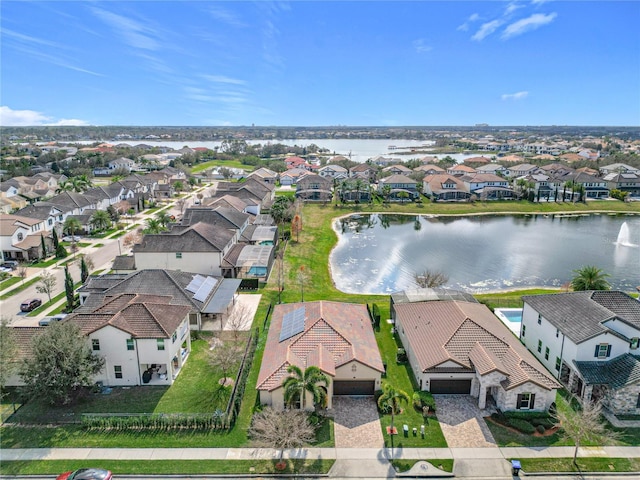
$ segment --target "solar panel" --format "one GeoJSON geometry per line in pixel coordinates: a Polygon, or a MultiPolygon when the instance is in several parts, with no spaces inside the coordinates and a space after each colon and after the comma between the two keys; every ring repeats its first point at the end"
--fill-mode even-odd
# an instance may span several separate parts
{"type": "Polygon", "coordinates": [[[214,287],[217,283],[217,279],[210,277],[206,277],[206,278],[192,299],[202,302],[204,302],[211,292],[214,287]]]}
{"type": "Polygon", "coordinates": [[[196,293],[206,278],[198,274],[196,274],[186,288],[186,290],[192,293],[196,293]]]}
{"type": "Polygon", "coordinates": [[[304,306],[288,313],[283,316],[282,326],[279,341],[280,342],[300,333],[304,331],[305,313],[305,308],[304,306]]]}

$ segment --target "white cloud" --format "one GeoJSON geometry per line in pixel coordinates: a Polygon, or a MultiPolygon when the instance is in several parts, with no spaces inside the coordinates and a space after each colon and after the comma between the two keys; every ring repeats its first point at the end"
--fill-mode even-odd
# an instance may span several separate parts
{"type": "Polygon", "coordinates": [[[240,28],[247,27],[248,25],[234,14],[228,10],[218,7],[212,7],[208,9],[209,13],[214,19],[233,27],[240,28]]]}
{"type": "Polygon", "coordinates": [[[203,75],[203,78],[211,82],[218,83],[228,84],[241,85],[246,85],[246,81],[222,75],[203,75]]]}
{"type": "Polygon", "coordinates": [[[508,4],[505,10],[504,15],[507,16],[511,14],[517,10],[524,7],[524,5],[512,2],[508,4]]]}
{"type": "Polygon", "coordinates": [[[414,41],[413,42],[413,46],[415,49],[417,53],[425,53],[430,51],[434,48],[432,46],[428,45],[424,39],[418,39],[414,41]]]}
{"type": "Polygon", "coordinates": [[[555,12],[547,15],[543,14],[533,14],[526,18],[517,21],[507,26],[504,31],[501,37],[503,39],[508,39],[522,34],[529,31],[535,30],[542,26],[549,24],[556,18],[557,14],[555,12]]]}
{"type": "Polygon", "coordinates": [[[503,20],[492,20],[494,21],[487,22],[481,25],[480,29],[470,38],[475,41],[480,41],[490,35],[494,32],[503,24],[503,20]]]}
{"type": "Polygon", "coordinates": [[[504,101],[516,100],[520,100],[524,99],[528,96],[529,92],[527,91],[521,91],[516,93],[510,94],[503,94],[500,98],[504,101]]]}
{"type": "Polygon", "coordinates": [[[97,8],[92,8],[93,13],[120,34],[123,42],[132,47],[145,50],[150,50],[155,51],[160,49],[159,43],[152,37],[158,34],[147,25],[121,15],[116,14],[97,8]]]}
{"type": "Polygon", "coordinates": [[[7,106],[0,106],[0,125],[5,126],[65,126],[80,126],[89,125],[89,123],[85,121],[77,119],[64,119],[54,120],[40,112],[29,110],[14,110],[7,106]]]}
{"type": "Polygon", "coordinates": [[[469,29],[470,23],[472,23],[480,19],[480,18],[479,14],[475,13],[471,15],[470,15],[466,21],[464,23],[457,27],[457,30],[462,31],[466,31],[469,29]]]}

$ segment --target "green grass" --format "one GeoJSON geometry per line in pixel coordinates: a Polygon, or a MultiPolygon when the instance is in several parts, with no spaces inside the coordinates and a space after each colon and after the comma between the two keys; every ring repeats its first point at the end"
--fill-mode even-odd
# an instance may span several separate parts
{"type": "Polygon", "coordinates": [[[0,300],[3,300],[11,297],[23,291],[40,280],[39,276],[31,279],[26,281],[21,285],[8,292],[1,296],[0,295],[0,300]]]}
{"type": "Polygon", "coordinates": [[[235,168],[247,170],[250,170],[254,167],[242,164],[240,161],[234,160],[223,160],[213,160],[195,165],[191,170],[193,174],[202,172],[211,168],[221,166],[219,167],[235,168]]]}
{"type": "Polygon", "coordinates": [[[95,248],[99,248],[104,246],[104,244],[102,243],[95,243],[97,244],[93,244],[94,249],[95,248]]]}
{"type": "Polygon", "coordinates": [[[529,289],[510,291],[482,294],[475,294],[474,297],[479,301],[488,305],[490,309],[501,308],[523,308],[523,303],[521,297],[524,295],[537,295],[544,294],[557,293],[561,290],[559,289],[544,288],[546,289],[529,289]]]}
{"type": "MultiPolygon", "coordinates": [[[[193,475],[216,474],[238,475],[255,473],[256,474],[323,474],[329,471],[335,460],[288,460],[286,469],[282,471],[276,470],[274,460],[204,460],[155,460],[151,461],[111,460],[100,460],[92,462],[92,467],[108,469],[116,475],[128,474],[141,475],[193,475]]],[[[86,460],[49,460],[47,461],[3,461],[0,470],[1,475],[53,475],[87,466],[86,460]]]]}
{"type": "Polygon", "coordinates": [[[403,459],[401,460],[392,460],[391,463],[393,465],[397,472],[405,472],[411,469],[417,462],[421,461],[425,461],[429,463],[435,467],[446,472],[452,473],[453,469],[453,465],[454,461],[453,459],[409,459],[403,459]]]}
{"type": "Polygon", "coordinates": [[[0,291],[5,289],[20,282],[22,278],[18,276],[12,276],[0,282],[0,291]]]}
{"type": "Polygon", "coordinates": [[[57,257],[53,257],[49,259],[44,261],[40,261],[30,265],[30,267],[37,268],[45,268],[54,264],[59,260],[57,257]]]}
{"type": "MultiPolygon", "coordinates": [[[[127,233],[127,229],[116,232],[117,233],[113,234],[108,237],[110,239],[118,238],[126,234],[127,233]]],[[[134,226],[136,225],[129,227],[130,228],[136,227],[134,226]]]]}
{"type": "Polygon", "coordinates": [[[636,472],[640,471],[640,458],[627,458],[579,457],[577,461],[579,469],[573,463],[573,458],[528,458],[520,459],[522,469],[525,473],[544,472],[636,472]]]}

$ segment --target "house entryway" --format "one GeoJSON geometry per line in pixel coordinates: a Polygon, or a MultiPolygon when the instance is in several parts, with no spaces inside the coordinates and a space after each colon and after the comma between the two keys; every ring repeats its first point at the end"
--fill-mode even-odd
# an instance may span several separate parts
{"type": "Polygon", "coordinates": [[[436,413],[443,433],[449,447],[469,447],[473,448],[484,447],[496,447],[496,442],[482,417],[491,415],[489,410],[479,410],[477,403],[477,399],[468,395],[434,395],[436,406],[436,413]]]}
{"type": "Polygon", "coordinates": [[[381,448],[383,444],[383,438],[377,409],[373,396],[362,397],[333,396],[333,405],[335,446],[339,448],[381,448]]]}

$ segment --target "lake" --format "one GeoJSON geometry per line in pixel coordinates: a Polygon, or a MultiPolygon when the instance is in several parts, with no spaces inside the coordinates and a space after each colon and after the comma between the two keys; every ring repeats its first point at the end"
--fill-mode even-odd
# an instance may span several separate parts
{"type": "Polygon", "coordinates": [[[611,275],[608,279],[614,288],[632,292],[640,282],[640,216],[620,215],[587,215],[579,216],[543,215],[440,217],[425,215],[368,214],[337,219],[334,225],[339,241],[329,257],[334,284],[342,292],[364,294],[384,294],[415,287],[414,275],[427,269],[442,271],[450,277],[446,287],[476,293],[523,287],[546,286],[560,287],[572,278],[574,270],[586,265],[594,265],[611,275]],[[618,244],[618,235],[624,222],[628,237],[623,244],[618,244]]]}

